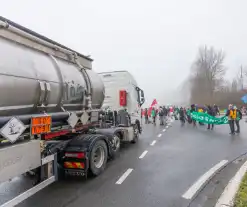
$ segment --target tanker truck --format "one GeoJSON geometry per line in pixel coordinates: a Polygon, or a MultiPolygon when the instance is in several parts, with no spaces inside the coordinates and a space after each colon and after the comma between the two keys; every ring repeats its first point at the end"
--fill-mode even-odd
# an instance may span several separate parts
{"type": "MultiPolygon", "coordinates": [[[[133,122],[126,110],[113,111],[118,124],[106,123],[106,114],[102,107],[105,96],[105,87],[99,75],[92,70],[92,59],[20,25],[3,17],[0,17],[0,142],[0,182],[4,182],[10,179],[28,172],[34,172],[37,179],[34,186],[1,206],[14,206],[45,187],[61,178],[68,176],[86,176],[90,174],[94,176],[100,175],[104,171],[108,158],[114,158],[119,151],[121,141],[136,142],[139,136],[140,130],[135,130],[138,126],[138,119],[133,122]]],[[[145,93],[138,87],[134,88],[140,94],[137,101],[140,106],[143,102],[145,93]]],[[[126,96],[122,93],[119,101],[126,102],[126,96]]]]}

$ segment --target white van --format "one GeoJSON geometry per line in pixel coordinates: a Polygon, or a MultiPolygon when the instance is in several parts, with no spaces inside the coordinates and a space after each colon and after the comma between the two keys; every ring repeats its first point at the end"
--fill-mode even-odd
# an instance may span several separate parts
{"type": "Polygon", "coordinates": [[[103,105],[104,110],[105,109],[109,107],[111,110],[115,110],[118,111],[122,109],[126,109],[130,116],[131,122],[131,124],[135,124],[137,121],[141,124],[141,106],[144,102],[145,101],[144,96],[144,92],[138,86],[136,81],[132,75],[127,71],[114,71],[112,72],[107,72],[99,73],[99,74],[103,81],[105,88],[105,97],[103,105]],[[121,92],[119,91],[125,91],[126,93],[126,102],[125,104],[121,104],[120,97],[121,92]]]}

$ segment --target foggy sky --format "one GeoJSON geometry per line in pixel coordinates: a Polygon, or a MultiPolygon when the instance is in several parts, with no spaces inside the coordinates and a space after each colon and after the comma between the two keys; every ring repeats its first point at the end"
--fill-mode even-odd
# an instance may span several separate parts
{"type": "Polygon", "coordinates": [[[247,0],[146,0],[73,0],[69,1],[63,0],[10,0],[1,2],[0,15],[5,17],[59,42],[86,55],[90,55],[94,59],[93,68],[98,72],[117,70],[128,70],[134,75],[140,86],[145,92],[146,99],[148,104],[156,97],[158,101],[170,103],[177,97],[176,90],[185,79],[189,72],[191,64],[195,58],[198,47],[205,44],[219,49],[223,49],[226,53],[226,65],[229,69],[228,77],[234,76],[240,65],[247,65],[247,28],[246,24],[247,14],[246,10],[247,6],[247,0]]]}

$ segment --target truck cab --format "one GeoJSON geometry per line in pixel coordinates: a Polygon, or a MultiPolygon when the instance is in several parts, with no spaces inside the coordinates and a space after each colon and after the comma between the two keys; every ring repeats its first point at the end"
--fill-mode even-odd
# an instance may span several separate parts
{"type": "Polygon", "coordinates": [[[130,117],[131,124],[135,124],[137,121],[141,123],[141,107],[145,100],[143,90],[139,88],[136,81],[132,75],[127,71],[114,71],[112,72],[107,72],[99,73],[100,76],[104,84],[105,88],[105,97],[102,108],[106,109],[108,108],[114,111],[126,110],[128,113],[130,117]]]}

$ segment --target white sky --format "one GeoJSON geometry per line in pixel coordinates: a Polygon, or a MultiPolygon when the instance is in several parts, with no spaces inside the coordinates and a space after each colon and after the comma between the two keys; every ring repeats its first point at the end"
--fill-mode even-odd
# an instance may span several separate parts
{"type": "Polygon", "coordinates": [[[10,0],[6,1],[1,0],[0,14],[5,17],[72,48],[85,55],[90,54],[94,60],[93,67],[98,72],[116,70],[128,70],[133,74],[144,91],[148,103],[152,102],[153,97],[165,102],[172,102],[176,89],[187,76],[199,46],[205,44],[226,51],[226,65],[229,69],[228,77],[234,76],[240,65],[247,65],[247,28],[246,24],[247,14],[246,10],[247,6],[247,0],[148,0],[72,0],[10,0]]]}

